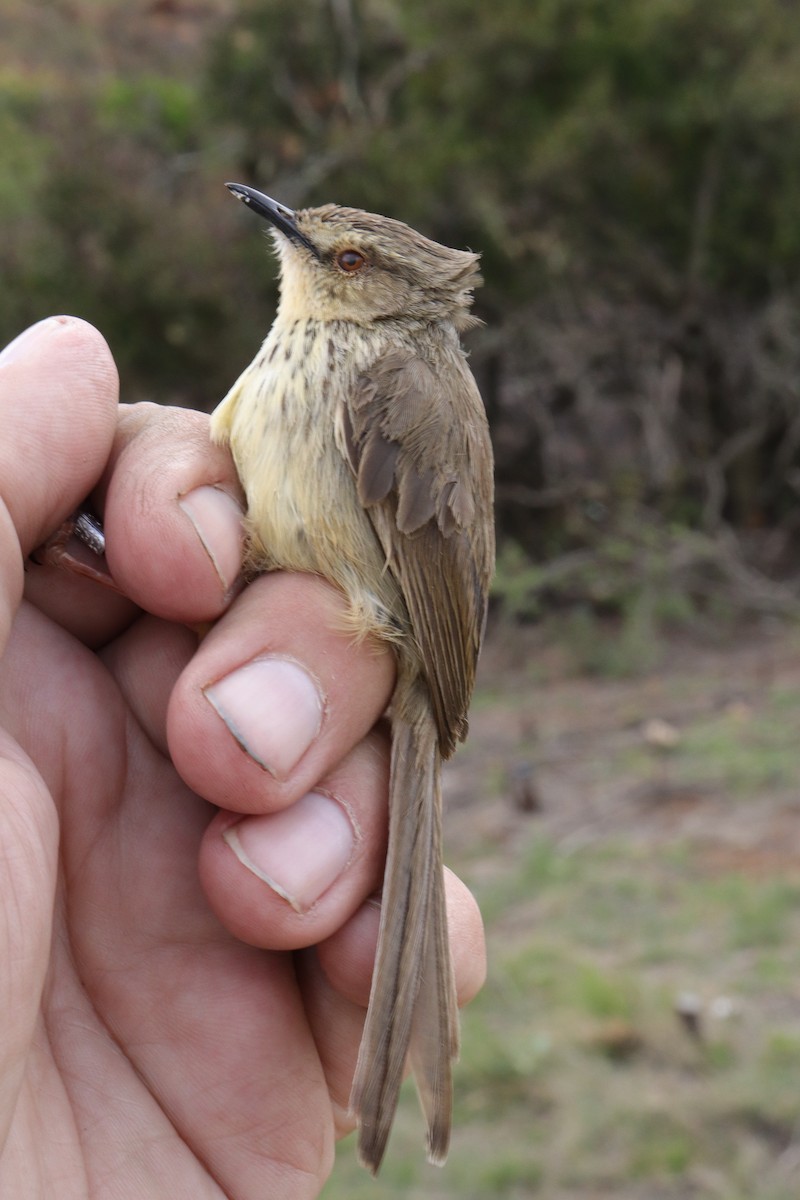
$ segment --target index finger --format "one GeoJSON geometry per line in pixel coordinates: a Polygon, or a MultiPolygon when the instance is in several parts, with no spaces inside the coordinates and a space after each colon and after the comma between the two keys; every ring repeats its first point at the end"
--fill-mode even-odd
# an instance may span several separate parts
{"type": "Polygon", "coordinates": [[[207,415],[194,411],[150,404],[139,404],[120,411],[119,427],[100,498],[106,537],[106,560],[116,583],[126,595],[155,616],[188,623],[211,620],[222,614],[238,588],[243,548],[242,494],[229,453],[209,441],[207,415]]]}
{"type": "Polygon", "coordinates": [[[207,416],[190,410],[147,403],[118,407],[115,433],[103,474],[90,499],[102,517],[105,536],[105,561],[117,590],[59,568],[44,566],[28,576],[28,595],[40,609],[95,649],[104,645],[128,627],[139,608],[164,619],[190,624],[213,620],[225,610],[239,586],[243,542],[241,493],[229,454],[209,441],[207,416]]]}

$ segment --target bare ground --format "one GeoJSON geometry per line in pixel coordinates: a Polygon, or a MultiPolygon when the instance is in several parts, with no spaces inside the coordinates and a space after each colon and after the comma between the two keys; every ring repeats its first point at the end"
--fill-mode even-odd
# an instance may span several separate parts
{"type": "Polygon", "coordinates": [[[492,871],[492,847],[528,836],[533,822],[539,835],[573,846],[614,836],[649,842],[687,838],[702,848],[710,869],[735,866],[746,872],[800,875],[800,636],[779,627],[773,631],[749,630],[712,647],[679,640],[663,646],[661,667],[641,678],[615,679],[569,675],[565,647],[548,645],[542,632],[513,628],[495,631],[484,652],[469,740],[446,770],[447,846],[457,857],[479,842],[489,851],[485,870],[492,871]],[[775,735],[790,744],[796,730],[797,773],[765,766],[763,779],[749,769],[737,781],[735,761],[727,761],[723,738],[704,762],[696,732],[712,726],[727,728],[730,747],[749,744],[756,755],[777,696],[786,698],[775,735]]]}
{"type": "MultiPolygon", "coordinates": [[[[407,1090],[381,1176],[371,1182],[356,1168],[352,1146],[343,1142],[325,1200],[383,1198],[550,1200],[795,1200],[800,1191],[800,637],[796,629],[748,628],[702,643],[676,638],[654,647],[659,666],[638,677],[614,678],[579,674],[570,645],[543,629],[495,628],[484,651],[468,741],[445,770],[446,858],[474,889],[485,913],[490,974],[484,991],[465,1013],[462,1059],[457,1071],[455,1124],[451,1158],[441,1172],[424,1164],[416,1098],[407,1090]]],[[[616,631],[597,627],[596,638],[615,639],[616,631]]]]}

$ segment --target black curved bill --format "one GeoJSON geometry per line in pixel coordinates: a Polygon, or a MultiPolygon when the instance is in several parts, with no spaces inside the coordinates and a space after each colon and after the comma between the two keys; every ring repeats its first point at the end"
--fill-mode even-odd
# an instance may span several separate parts
{"type": "Polygon", "coordinates": [[[232,193],[255,212],[269,220],[278,230],[291,240],[303,245],[319,258],[319,252],[307,236],[298,229],[294,211],[256,190],[245,185],[229,182],[225,184],[232,193]]]}

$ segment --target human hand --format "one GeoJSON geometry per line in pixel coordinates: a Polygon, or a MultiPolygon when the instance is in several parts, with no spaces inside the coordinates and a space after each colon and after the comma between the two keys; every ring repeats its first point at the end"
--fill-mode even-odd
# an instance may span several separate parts
{"type": "MultiPolygon", "coordinates": [[[[205,416],[150,406],[117,409],[117,373],[101,335],[82,322],[59,317],[33,327],[0,358],[0,489],[6,508],[0,507],[0,984],[0,1196],[154,1198],[316,1197],[331,1167],[334,1138],[350,1130],[347,1103],[368,995],[379,913],[369,898],[381,885],[386,835],[387,734],[378,721],[393,687],[393,661],[384,648],[352,645],[341,627],[342,604],[336,591],[314,577],[263,576],[236,595],[241,546],[237,484],[227,455],[208,443],[205,416]],[[105,521],[110,570],[125,595],[48,565],[23,568],[24,560],[91,492],[105,521]],[[218,621],[199,645],[190,625],[218,621]]],[[[459,995],[465,1001],[479,988],[484,972],[481,921],[465,887],[448,877],[449,913],[459,995]]]]}

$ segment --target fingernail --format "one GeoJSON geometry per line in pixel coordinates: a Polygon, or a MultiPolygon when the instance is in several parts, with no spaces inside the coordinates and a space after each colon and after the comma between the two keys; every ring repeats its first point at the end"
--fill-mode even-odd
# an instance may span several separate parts
{"type": "Polygon", "coordinates": [[[324,701],[317,683],[306,670],[293,660],[276,656],[264,656],[253,660],[203,689],[206,697],[241,746],[253,760],[279,780],[286,778],[308,749],[319,732],[324,712],[324,701]]]}
{"type": "Polygon", "coordinates": [[[233,497],[220,488],[209,485],[203,485],[179,497],[178,503],[189,519],[221,583],[224,593],[228,593],[240,572],[242,559],[243,542],[242,509],[233,497]]]}
{"type": "Polygon", "coordinates": [[[34,342],[52,332],[55,325],[67,323],[69,319],[65,317],[48,317],[27,328],[3,348],[0,354],[0,364],[4,367],[21,357],[28,351],[34,342]]]}
{"type": "Polygon", "coordinates": [[[270,815],[247,817],[225,830],[222,836],[241,863],[300,913],[307,912],[340,876],[351,860],[356,840],[355,830],[345,809],[339,802],[323,793],[310,792],[286,810],[270,815]]]}

